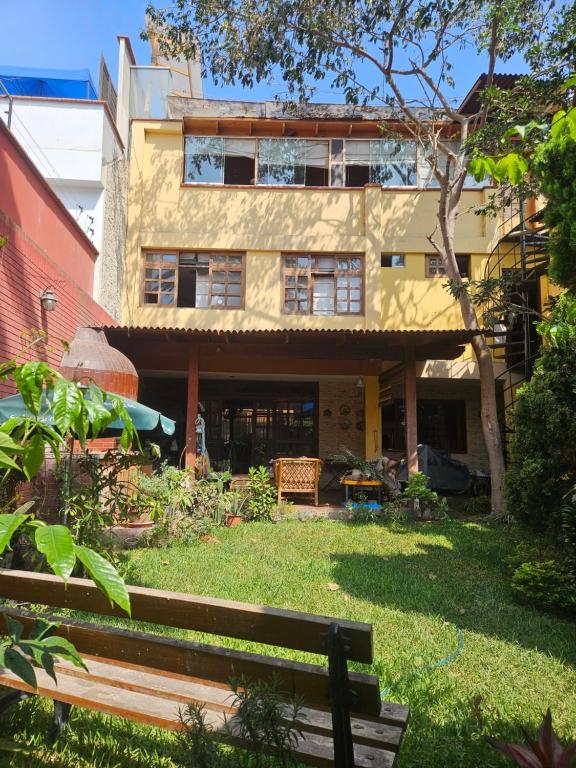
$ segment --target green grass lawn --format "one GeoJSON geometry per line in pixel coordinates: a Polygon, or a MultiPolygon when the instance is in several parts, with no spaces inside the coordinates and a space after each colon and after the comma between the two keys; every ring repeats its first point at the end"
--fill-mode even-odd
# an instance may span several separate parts
{"type": "MultiPolygon", "coordinates": [[[[135,550],[125,558],[126,579],[133,584],[259,603],[365,621],[374,624],[375,661],[371,671],[380,677],[383,689],[391,688],[388,698],[411,705],[411,722],[400,753],[399,768],[487,768],[510,765],[483,743],[483,733],[520,739],[519,723],[537,723],[548,706],[552,708],[555,724],[562,739],[576,738],[576,625],[516,604],[512,598],[505,564],[520,535],[513,529],[455,522],[411,525],[351,524],[330,521],[310,522],[285,521],[279,524],[245,524],[239,528],[218,530],[217,542],[160,550],[135,550]],[[449,655],[457,646],[459,635],[465,641],[462,653],[450,664],[426,673],[421,669],[449,655]],[[329,590],[328,583],[339,584],[339,590],[329,590]]],[[[174,768],[172,735],[79,710],[59,754],[47,749],[43,734],[49,719],[48,704],[31,700],[19,706],[1,727],[1,735],[34,739],[38,752],[30,765],[63,768],[148,766],[174,768]]],[[[261,651],[262,646],[224,639],[221,644],[261,651]]],[[[315,662],[313,656],[278,649],[278,655],[315,662]]],[[[182,636],[200,637],[183,631],[166,630],[182,636]]]]}

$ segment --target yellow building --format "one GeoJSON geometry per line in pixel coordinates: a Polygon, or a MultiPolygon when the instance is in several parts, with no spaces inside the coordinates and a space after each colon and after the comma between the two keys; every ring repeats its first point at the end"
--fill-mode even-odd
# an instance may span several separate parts
{"type": "MultiPolygon", "coordinates": [[[[445,289],[443,271],[428,238],[435,232],[438,194],[415,142],[382,138],[385,112],[319,105],[290,118],[276,105],[173,97],[170,120],[133,119],[131,129],[127,232],[121,327],[107,331],[111,343],[128,353],[140,372],[142,400],[176,419],[182,427],[174,449],[192,463],[196,448],[194,424],[198,407],[206,423],[206,443],[213,463],[241,473],[276,456],[326,456],[344,446],[367,457],[404,454],[406,423],[413,443],[416,415],[419,441],[447,451],[476,469],[488,470],[481,430],[478,375],[457,305],[445,289]]],[[[463,194],[455,241],[462,273],[480,279],[500,234],[497,221],[473,213],[493,191],[470,182],[463,194]]]]}

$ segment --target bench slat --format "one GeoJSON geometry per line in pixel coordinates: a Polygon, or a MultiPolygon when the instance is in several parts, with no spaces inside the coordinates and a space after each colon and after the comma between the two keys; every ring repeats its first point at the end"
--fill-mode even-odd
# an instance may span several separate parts
{"type": "MultiPolygon", "coordinates": [[[[323,637],[332,622],[337,621],[350,646],[349,660],[371,664],[373,659],[372,648],[372,628],[369,624],[250,604],[130,586],[129,590],[133,620],[197,631],[326,655],[323,637]]],[[[0,570],[0,597],[29,603],[31,599],[40,604],[126,618],[121,610],[112,606],[100,590],[89,580],[72,578],[66,585],[57,576],[13,570],[0,570]]]]}
{"type": "MultiPolygon", "coordinates": [[[[67,703],[126,718],[143,724],[175,730],[181,728],[179,710],[183,707],[181,702],[101,683],[89,678],[68,674],[66,669],[59,669],[58,685],[42,670],[37,671],[38,687],[35,691],[6,670],[0,675],[0,684],[62,701],[67,703]]],[[[297,756],[309,764],[323,768],[333,765],[334,756],[331,736],[310,731],[303,727],[303,735],[295,751],[297,756]]],[[[355,765],[359,768],[393,768],[395,761],[395,752],[358,742],[355,746],[355,765]]],[[[225,730],[225,712],[206,708],[206,722],[223,741],[244,746],[242,740],[234,736],[234,727],[230,736],[225,730]]]]}
{"type": "MultiPolygon", "coordinates": [[[[90,672],[83,670],[66,663],[57,662],[55,668],[57,676],[61,671],[65,674],[84,678],[88,677],[93,681],[173,700],[184,704],[192,699],[209,709],[232,714],[233,695],[228,687],[218,687],[201,682],[194,678],[165,673],[158,673],[136,665],[127,665],[82,655],[90,672]]],[[[379,719],[369,719],[352,716],[351,722],[354,739],[358,743],[387,748],[397,752],[401,743],[405,719],[393,725],[384,723],[379,719]]],[[[330,736],[332,732],[331,712],[303,707],[298,722],[305,730],[330,736]]]]}
{"type": "MultiPolygon", "coordinates": [[[[329,702],[329,680],[327,670],[319,666],[282,659],[132,631],[54,617],[46,616],[49,620],[60,621],[61,625],[57,633],[71,641],[79,652],[109,659],[137,664],[151,668],[226,684],[232,679],[243,677],[256,680],[277,678],[288,696],[301,696],[309,705],[327,706],[329,702]]],[[[353,708],[356,713],[379,716],[380,710],[380,699],[378,679],[371,675],[351,672],[349,676],[351,687],[356,695],[353,708]]],[[[8,614],[19,620],[29,629],[36,615],[0,607],[0,614],[8,614]]],[[[4,634],[6,630],[1,621],[0,632],[4,634]]]]}

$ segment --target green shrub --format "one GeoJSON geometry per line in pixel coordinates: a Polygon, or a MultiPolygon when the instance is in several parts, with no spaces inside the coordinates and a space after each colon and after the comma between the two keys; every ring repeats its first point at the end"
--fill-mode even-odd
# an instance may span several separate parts
{"type": "Polygon", "coordinates": [[[211,519],[206,517],[194,517],[179,513],[168,513],[158,520],[154,527],[144,532],[139,541],[143,546],[160,547],[167,547],[177,544],[189,545],[198,540],[201,536],[210,534],[213,528],[213,523],[211,519]]]}
{"type": "Polygon", "coordinates": [[[198,480],[190,487],[190,496],[191,500],[190,509],[190,514],[195,517],[202,518],[202,517],[217,520],[219,517],[222,493],[219,490],[218,484],[205,480],[198,480]]]}
{"type": "Polygon", "coordinates": [[[569,613],[576,613],[576,578],[569,572],[567,568],[555,560],[545,560],[547,561],[525,562],[517,568],[512,577],[512,588],[518,597],[523,601],[544,609],[560,609],[569,613]]]}
{"type": "Polygon", "coordinates": [[[256,468],[252,466],[249,470],[249,478],[248,489],[249,493],[248,506],[246,518],[250,520],[271,520],[272,511],[276,503],[276,491],[272,484],[269,472],[263,465],[256,468]]]}
{"type": "Polygon", "coordinates": [[[549,273],[556,282],[565,287],[573,287],[576,283],[576,143],[567,132],[543,143],[537,150],[534,157],[534,173],[547,200],[547,204],[544,210],[544,219],[550,230],[550,238],[548,246],[551,260],[549,273]]]}
{"type": "Polygon", "coordinates": [[[147,505],[155,511],[154,518],[158,517],[168,510],[185,512],[190,509],[192,502],[191,485],[191,472],[163,463],[159,470],[150,475],[139,473],[135,482],[137,495],[141,500],[143,506],[147,505]]]}
{"type": "Polygon", "coordinates": [[[536,370],[531,380],[520,389],[511,420],[512,434],[510,450],[512,467],[507,474],[505,486],[508,511],[540,533],[546,531],[554,532],[560,544],[564,541],[561,510],[567,493],[576,483],[576,366],[576,338],[568,337],[559,347],[548,344],[544,347],[536,370]]]}
{"type": "Polygon", "coordinates": [[[428,477],[423,473],[417,472],[410,476],[401,496],[403,500],[411,503],[415,510],[419,509],[421,514],[428,514],[433,517],[439,519],[446,517],[448,509],[447,500],[431,489],[428,484],[428,477]]]}
{"type": "Polygon", "coordinates": [[[346,505],[346,509],[354,522],[363,523],[371,523],[376,521],[381,516],[378,508],[368,503],[368,497],[366,494],[358,493],[355,501],[349,501],[346,505]]]}

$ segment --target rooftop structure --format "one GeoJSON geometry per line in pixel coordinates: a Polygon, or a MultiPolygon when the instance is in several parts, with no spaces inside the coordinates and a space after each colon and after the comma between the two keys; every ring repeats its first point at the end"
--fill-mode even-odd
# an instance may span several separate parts
{"type": "Polygon", "coordinates": [[[7,65],[0,67],[0,81],[9,94],[17,96],[26,96],[94,100],[98,97],[88,69],[71,70],[19,67],[7,65]]]}

